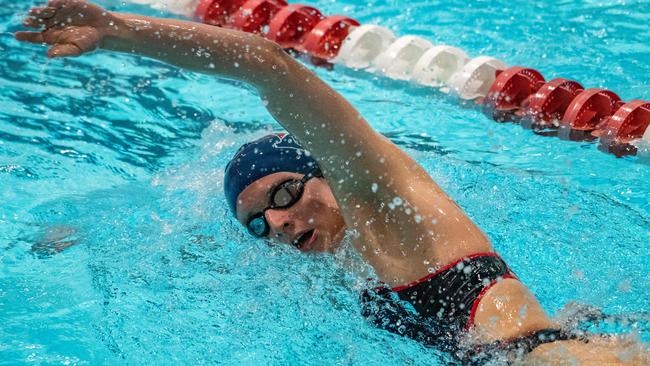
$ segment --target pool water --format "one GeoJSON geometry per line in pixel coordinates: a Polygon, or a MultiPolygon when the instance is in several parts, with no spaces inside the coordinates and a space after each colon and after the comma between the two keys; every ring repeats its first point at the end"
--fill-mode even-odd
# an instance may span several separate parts
{"type": "MultiPolygon", "coordinates": [[[[223,167],[241,143],[279,129],[250,88],[178,69],[147,58],[101,52],[75,59],[47,60],[42,47],[17,43],[11,36],[33,2],[0,1],[0,325],[0,365],[201,364],[444,364],[449,360],[438,351],[371,327],[361,316],[358,295],[371,272],[348,246],[334,256],[300,254],[295,250],[252,240],[230,215],[222,192],[223,167]]],[[[584,308],[607,314],[603,322],[582,322],[583,329],[629,334],[634,338],[650,342],[650,165],[637,157],[617,158],[599,151],[594,143],[568,141],[536,135],[513,124],[498,124],[474,109],[432,90],[338,67],[333,70],[313,69],[359,109],[372,125],[412,155],[491,237],[495,247],[550,313],[561,318],[584,308]]],[[[539,69],[548,79],[560,76],[575,79],[590,87],[607,87],[625,99],[650,99],[650,2],[572,1],[519,5],[511,1],[382,1],[308,1],[326,14],[343,13],[363,22],[385,25],[399,35],[411,34],[463,48],[473,57],[483,54],[539,69]]],[[[142,6],[103,1],[110,9],[154,15],[166,15],[142,6]]]]}

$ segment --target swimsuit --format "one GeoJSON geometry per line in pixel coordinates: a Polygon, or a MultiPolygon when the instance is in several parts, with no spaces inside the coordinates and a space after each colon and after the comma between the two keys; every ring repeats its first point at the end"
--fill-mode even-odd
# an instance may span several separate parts
{"type": "MultiPolygon", "coordinates": [[[[396,310],[401,306],[416,311],[413,315],[423,319],[432,320],[441,330],[449,335],[455,335],[471,327],[476,309],[483,295],[495,284],[499,281],[506,278],[516,278],[502,259],[495,253],[481,253],[462,258],[439,269],[418,281],[391,289],[385,286],[378,287],[371,291],[366,291],[362,296],[362,302],[366,304],[379,301],[381,306],[386,307],[380,320],[375,316],[382,324],[389,323],[391,319],[387,322],[386,315],[394,321],[399,320],[395,316],[404,313],[405,309],[396,310]],[[395,302],[394,293],[401,300],[401,304],[388,305],[395,302]],[[396,313],[389,317],[387,309],[396,313]]],[[[367,315],[372,315],[369,311],[367,315]]]]}
{"type": "Polygon", "coordinates": [[[362,292],[362,313],[371,323],[385,330],[412,338],[423,343],[451,353],[468,363],[471,359],[497,350],[504,352],[524,349],[527,353],[540,344],[560,340],[576,338],[555,329],[547,329],[535,332],[529,336],[477,347],[470,352],[459,351],[459,342],[462,335],[473,326],[475,314],[481,299],[490,288],[501,280],[509,278],[518,279],[504,261],[495,253],[480,253],[464,257],[441,268],[421,279],[409,284],[392,288],[382,286],[362,292]]]}
{"type": "Polygon", "coordinates": [[[482,297],[492,286],[502,279],[511,278],[516,278],[502,259],[495,253],[481,253],[462,258],[443,267],[423,278],[410,284],[393,288],[401,299],[410,303],[421,316],[429,318],[435,318],[440,323],[451,328],[455,331],[468,330],[473,324],[475,312],[482,297]]]}

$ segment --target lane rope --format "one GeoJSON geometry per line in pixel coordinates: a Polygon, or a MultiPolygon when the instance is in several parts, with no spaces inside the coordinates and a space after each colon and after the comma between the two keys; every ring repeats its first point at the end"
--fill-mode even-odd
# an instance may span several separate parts
{"type": "Polygon", "coordinates": [[[284,0],[177,0],[170,6],[161,5],[161,0],[130,0],[136,3],[146,4],[185,16],[192,15],[203,23],[255,33],[274,41],[287,49],[310,55],[316,63],[326,62],[384,75],[389,78],[408,81],[434,88],[480,106],[486,115],[498,122],[515,122],[540,134],[555,135],[563,139],[578,141],[598,141],[598,149],[619,156],[640,154],[650,156],[650,102],[641,100],[624,101],[614,92],[599,88],[585,88],[573,79],[555,78],[547,82],[540,72],[532,68],[521,66],[508,66],[504,61],[485,55],[470,58],[465,50],[449,45],[436,45],[421,37],[409,35],[398,37],[389,29],[378,25],[363,24],[345,15],[324,16],[316,7],[302,4],[289,4],[284,0]]]}

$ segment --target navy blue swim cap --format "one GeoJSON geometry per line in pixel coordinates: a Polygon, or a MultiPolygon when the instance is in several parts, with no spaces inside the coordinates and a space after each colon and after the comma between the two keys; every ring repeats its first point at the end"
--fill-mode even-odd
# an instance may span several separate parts
{"type": "Polygon", "coordinates": [[[282,133],[274,133],[243,145],[237,152],[225,168],[224,187],[226,198],[232,213],[236,214],[237,198],[242,191],[253,182],[266,176],[278,172],[288,172],[306,174],[313,172],[318,166],[317,162],[310,156],[309,152],[302,148],[291,135],[282,133]]]}

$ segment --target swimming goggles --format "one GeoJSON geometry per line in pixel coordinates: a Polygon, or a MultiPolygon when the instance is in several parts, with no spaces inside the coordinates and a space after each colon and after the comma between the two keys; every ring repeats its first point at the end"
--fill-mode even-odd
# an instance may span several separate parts
{"type": "Polygon", "coordinates": [[[290,207],[299,201],[303,194],[305,185],[311,178],[323,176],[320,169],[316,168],[311,172],[305,175],[300,179],[290,179],[283,182],[274,188],[270,195],[270,205],[260,212],[252,216],[248,221],[246,225],[249,232],[254,236],[260,238],[266,237],[270,231],[270,226],[265,217],[265,212],[271,209],[285,209],[290,207]]]}

